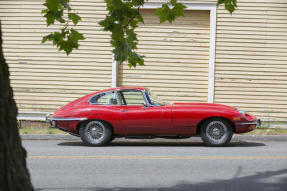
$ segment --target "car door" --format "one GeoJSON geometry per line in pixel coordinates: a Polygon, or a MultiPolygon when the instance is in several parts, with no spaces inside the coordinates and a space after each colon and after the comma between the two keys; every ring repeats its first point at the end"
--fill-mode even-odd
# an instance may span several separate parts
{"type": "Polygon", "coordinates": [[[161,134],[165,134],[166,128],[165,130],[165,125],[167,122],[164,116],[163,106],[148,106],[141,90],[123,90],[118,93],[121,103],[120,115],[121,119],[121,124],[125,129],[127,135],[161,134]]]}

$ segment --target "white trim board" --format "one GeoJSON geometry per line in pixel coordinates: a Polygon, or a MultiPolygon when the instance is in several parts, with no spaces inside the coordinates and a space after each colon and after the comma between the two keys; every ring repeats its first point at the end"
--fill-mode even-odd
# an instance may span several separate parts
{"type": "MultiPolygon", "coordinates": [[[[183,3],[187,8],[184,10],[205,10],[210,11],[210,39],[209,60],[209,71],[208,92],[208,102],[213,104],[214,100],[214,84],[215,64],[215,59],[216,39],[216,3],[202,3],[184,2],[180,2],[183,3]]],[[[117,77],[118,69],[117,65],[118,65],[116,61],[113,61],[112,66],[112,87],[116,87],[117,85],[117,77]]],[[[154,9],[158,8],[162,6],[162,2],[148,2],[144,4],[144,6],[140,8],[143,9],[154,9]]]]}
{"type": "Polygon", "coordinates": [[[113,54],[112,69],[112,88],[116,88],[117,87],[117,83],[118,69],[118,64],[116,60],[114,58],[114,54],[113,54]]]}

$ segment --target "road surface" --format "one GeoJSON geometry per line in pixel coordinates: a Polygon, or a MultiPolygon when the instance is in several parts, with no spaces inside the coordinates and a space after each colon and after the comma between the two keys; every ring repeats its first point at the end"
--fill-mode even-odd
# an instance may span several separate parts
{"type": "Polygon", "coordinates": [[[179,142],[172,140],[167,142],[138,140],[130,142],[120,141],[115,141],[111,145],[104,147],[92,147],[84,146],[80,141],[54,141],[48,140],[42,141],[30,140],[24,140],[23,143],[28,152],[28,167],[31,173],[32,181],[36,191],[57,191],[63,190],[80,191],[84,190],[91,191],[151,191],[155,190],[160,191],[198,191],[202,190],[207,191],[246,191],[250,190],[259,191],[287,191],[287,142],[233,142],[227,147],[214,148],[212,147],[205,147],[201,142],[179,142]]]}

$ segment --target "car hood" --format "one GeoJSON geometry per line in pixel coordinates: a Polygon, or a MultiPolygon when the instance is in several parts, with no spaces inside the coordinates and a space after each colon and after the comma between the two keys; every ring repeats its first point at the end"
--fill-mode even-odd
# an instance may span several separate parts
{"type": "Polygon", "coordinates": [[[237,108],[229,106],[220,104],[208,103],[173,103],[172,106],[175,107],[194,107],[192,108],[196,107],[207,108],[222,109],[229,109],[234,110],[237,108]]]}

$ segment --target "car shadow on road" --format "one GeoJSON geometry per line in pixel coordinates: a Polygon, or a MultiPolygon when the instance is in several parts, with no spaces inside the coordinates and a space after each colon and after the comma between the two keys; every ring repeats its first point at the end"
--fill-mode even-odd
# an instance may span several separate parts
{"type": "Polygon", "coordinates": [[[148,184],[144,187],[125,187],[103,188],[96,187],[92,188],[47,188],[49,189],[43,188],[36,188],[35,191],[56,191],[60,190],[83,191],[211,191],[209,190],[216,191],[276,191],[287,191],[287,169],[273,171],[259,172],[255,174],[247,176],[240,176],[241,168],[239,165],[238,172],[235,173],[235,176],[230,179],[226,180],[216,180],[216,179],[198,183],[191,183],[192,179],[190,180],[191,182],[180,182],[174,185],[165,187],[150,187],[148,184]],[[274,179],[276,176],[276,182],[274,179]]]}
{"type": "MultiPolygon", "coordinates": [[[[207,147],[201,142],[178,142],[174,141],[156,142],[152,141],[150,142],[146,140],[144,141],[135,140],[137,141],[114,141],[103,147],[134,147],[183,147],[207,147]]],[[[251,147],[266,146],[264,143],[260,142],[239,141],[237,142],[232,142],[225,147],[251,147]]],[[[79,142],[73,141],[74,142],[70,141],[66,142],[62,142],[57,145],[62,146],[83,146],[87,147],[88,146],[83,143],[78,141],[79,142]]]]}

